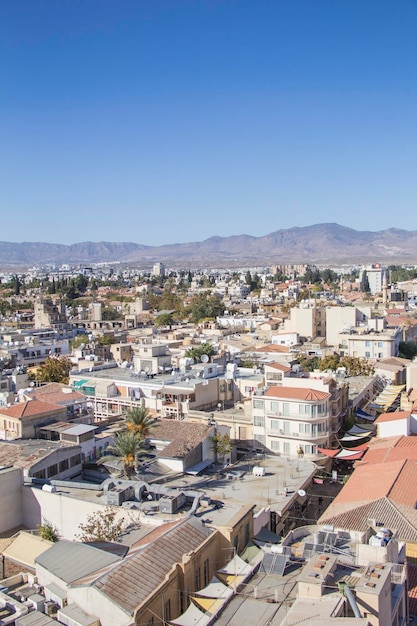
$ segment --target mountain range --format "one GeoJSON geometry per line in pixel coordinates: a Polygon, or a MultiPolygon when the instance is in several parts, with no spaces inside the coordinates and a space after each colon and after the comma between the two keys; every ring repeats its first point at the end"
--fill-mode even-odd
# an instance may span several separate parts
{"type": "Polygon", "coordinates": [[[196,242],[151,246],[133,243],[111,242],[86,242],[68,245],[33,242],[14,243],[0,242],[0,265],[4,267],[17,265],[24,266],[55,264],[86,264],[119,262],[124,264],[149,266],[158,260],[171,266],[194,267],[233,267],[245,265],[263,265],[287,263],[352,264],[376,262],[413,264],[417,262],[417,231],[409,231],[393,228],[380,231],[360,231],[333,223],[324,223],[310,226],[276,230],[264,236],[256,237],[247,234],[226,237],[214,236],[200,242],[196,242]]]}

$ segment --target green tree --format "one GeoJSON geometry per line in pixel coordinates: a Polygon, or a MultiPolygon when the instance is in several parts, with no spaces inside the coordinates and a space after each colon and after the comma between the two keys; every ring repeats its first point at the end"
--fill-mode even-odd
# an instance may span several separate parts
{"type": "Polygon", "coordinates": [[[399,356],[403,358],[409,359],[413,359],[417,354],[417,343],[413,341],[402,341],[399,345],[399,356]]]}
{"type": "Polygon", "coordinates": [[[85,334],[80,334],[82,335],[77,335],[71,342],[71,347],[73,350],[77,348],[81,345],[84,344],[88,344],[89,340],[87,335],[85,334]]]}
{"type": "Polygon", "coordinates": [[[159,420],[151,415],[148,408],[143,406],[126,408],[125,414],[126,430],[133,432],[142,442],[148,437],[159,420]]]}
{"type": "Polygon", "coordinates": [[[190,320],[197,324],[200,320],[210,318],[212,319],[224,313],[224,305],[218,295],[212,295],[207,292],[195,295],[191,298],[189,306],[187,310],[190,315],[190,320]]]}
{"type": "Polygon", "coordinates": [[[80,532],[76,537],[79,541],[86,542],[111,541],[117,541],[123,532],[125,524],[125,518],[116,519],[118,510],[114,507],[108,506],[102,511],[97,511],[89,515],[86,522],[79,525],[80,532]]]}
{"type": "Polygon", "coordinates": [[[215,349],[213,345],[209,343],[204,343],[197,346],[193,346],[189,348],[185,351],[185,357],[189,358],[193,358],[195,362],[200,362],[203,355],[207,355],[209,358],[215,354],[215,349]]]}
{"type": "Polygon", "coordinates": [[[140,458],[144,452],[143,441],[131,430],[125,430],[117,433],[114,438],[114,443],[106,448],[106,454],[99,459],[98,458],[97,464],[104,465],[109,461],[120,460],[123,462],[123,474],[128,480],[135,471],[136,471],[140,458]]]}
{"type": "Polygon", "coordinates": [[[359,288],[361,292],[366,293],[370,293],[370,287],[368,278],[366,270],[363,270],[360,282],[360,286],[359,288]]]}
{"type": "Polygon", "coordinates": [[[105,305],[102,309],[102,320],[110,321],[117,320],[118,320],[123,318],[123,314],[117,311],[117,309],[110,305],[105,305]]]}
{"type": "Polygon", "coordinates": [[[55,543],[59,540],[59,534],[57,528],[49,521],[43,517],[43,522],[37,526],[39,535],[41,538],[55,543]]]}
{"type": "Polygon", "coordinates": [[[212,448],[215,453],[217,458],[222,462],[223,462],[225,458],[229,456],[232,450],[232,446],[229,434],[224,432],[224,434],[217,432],[214,436],[210,437],[212,448]]]}
{"type": "Polygon", "coordinates": [[[66,356],[53,356],[51,357],[47,357],[44,364],[38,367],[36,377],[40,382],[51,382],[68,383],[69,377],[69,373],[72,368],[72,363],[66,356]]]}
{"type": "Polygon", "coordinates": [[[167,326],[171,327],[174,322],[174,321],[173,317],[171,313],[163,313],[158,315],[155,319],[155,325],[159,327],[167,326]]]}

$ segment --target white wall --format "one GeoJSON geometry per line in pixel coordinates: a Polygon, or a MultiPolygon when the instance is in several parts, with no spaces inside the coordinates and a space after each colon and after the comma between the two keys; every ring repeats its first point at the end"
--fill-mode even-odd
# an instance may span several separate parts
{"type": "MultiPolygon", "coordinates": [[[[53,493],[46,492],[39,488],[28,486],[21,487],[22,497],[22,522],[28,529],[35,529],[45,518],[57,528],[60,537],[70,540],[74,540],[79,533],[79,524],[87,522],[87,517],[96,511],[103,510],[106,505],[104,498],[101,498],[102,502],[94,502],[79,498],[74,498],[63,493],[59,493],[59,486],[57,492],[53,493]]],[[[135,513],[122,508],[121,507],[118,516],[130,519],[135,513]]]]}
{"type": "Polygon", "coordinates": [[[403,419],[399,419],[378,423],[377,422],[377,427],[378,437],[385,437],[398,436],[402,435],[407,436],[410,434],[409,429],[409,418],[405,418],[403,419]]]}

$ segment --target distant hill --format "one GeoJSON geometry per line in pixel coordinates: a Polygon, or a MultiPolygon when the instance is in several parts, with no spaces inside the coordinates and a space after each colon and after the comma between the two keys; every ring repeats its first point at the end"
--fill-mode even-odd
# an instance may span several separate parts
{"type": "Polygon", "coordinates": [[[280,263],[316,263],[325,264],[378,262],[417,264],[417,231],[409,231],[393,228],[377,232],[359,231],[333,223],[325,223],[311,226],[277,230],[261,237],[246,235],[224,237],[214,236],[203,241],[159,246],[149,246],[133,243],[99,242],[87,242],[70,245],[26,242],[22,243],[0,242],[0,266],[20,265],[27,266],[42,264],[88,264],[104,262],[149,265],[159,260],[174,266],[207,267],[214,266],[225,267],[229,266],[280,263]]]}

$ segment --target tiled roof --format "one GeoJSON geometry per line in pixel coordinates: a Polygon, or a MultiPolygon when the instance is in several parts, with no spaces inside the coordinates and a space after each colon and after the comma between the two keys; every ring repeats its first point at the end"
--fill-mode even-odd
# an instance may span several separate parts
{"type": "Polygon", "coordinates": [[[392,411],[394,412],[385,413],[381,414],[375,421],[374,423],[379,423],[388,422],[405,419],[409,417],[411,415],[411,411],[392,411]]]}
{"type": "Polygon", "coordinates": [[[69,405],[73,403],[82,401],[83,400],[87,400],[87,396],[77,391],[70,390],[69,392],[61,390],[45,392],[41,394],[38,394],[37,389],[34,394],[34,398],[48,404],[65,405],[69,405]]]}
{"type": "Polygon", "coordinates": [[[270,368],[272,368],[280,371],[287,372],[291,371],[291,369],[290,367],[283,364],[279,363],[272,362],[265,365],[265,367],[270,368]]]}
{"type": "Polygon", "coordinates": [[[409,609],[410,614],[415,615],[417,612],[417,564],[407,563],[407,585],[408,589],[409,609]]]}
{"type": "Polygon", "coordinates": [[[157,456],[168,458],[166,457],[174,458],[183,457],[187,455],[211,434],[214,434],[214,427],[194,422],[189,422],[174,420],[166,420],[160,419],[152,430],[149,440],[161,440],[170,442],[157,456]]]}
{"type": "Polygon", "coordinates": [[[55,404],[50,404],[37,400],[31,400],[29,401],[21,402],[6,408],[0,408],[0,415],[20,419],[27,417],[31,417],[36,415],[49,414],[55,411],[63,412],[63,407],[55,404]]]}
{"type": "Polygon", "coordinates": [[[356,466],[373,463],[382,463],[386,461],[391,461],[410,460],[417,461],[417,437],[413,436],[398,436],[394,437],[375,438],[370,441],[368,450],[366,454],[356,466]]]}
{"type": "Polygon", "coordinates": [[[265,396],[287,399],[291,399],[305,401],[318,401],[327,399],[331,397],[331,394],[323,391],[307,388],[302,388],[279,386],[272,386],[266,391],[265,396]]]}
{"type": "Polygon", "coordinates": [[[255,352],[278,353],[285,353],[285,354],[289,353],[289,347],[275,344],[268,344],[270,345],[260,347],[256,349],[255,348],[255,352]]]}
{"type": "Polygon", "coordinates": [[[205,540],[210,535],[211,531],[195,518],[188,518],[135,553],[127,556],[122,563],[100,577],[95,583],[95,587],[123,609],[132,613],[148,598],[163,581],[174,565],[182,562],[183,556],[197,549],[205,540]]]}
{"type": "Polygon", "coordinates": [[[369,527],[368,519],[375,519],[376,522],[393,531],[397,531],[400,540],[405,541],[417,542],[417,511],[409,507],[401,505],[397,505],[387,498],[381,498],[375,501],[370,502],[359,507],[354,506],[338,514],[332,514],[332,507],[330,506],[321,517],[318,522],[320,524],[329,524],[336,528],[340,528],[365,532],[369,527]]]}
{"type": "Polygon", "coordinates": [[[415,461],[402,459],[380,463],[365,463],[356,468],[344,487],[321,517],[318,522],[351,529],[366,530],[367,518],[374,518],[392,530],[398,530],[401,540],[417,541],[417,512],[415,508],[417,497],[415,487],[417,480],[417,465],[415,461]]]}

